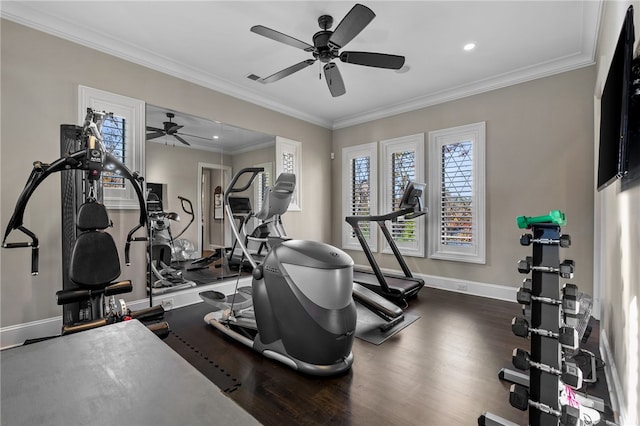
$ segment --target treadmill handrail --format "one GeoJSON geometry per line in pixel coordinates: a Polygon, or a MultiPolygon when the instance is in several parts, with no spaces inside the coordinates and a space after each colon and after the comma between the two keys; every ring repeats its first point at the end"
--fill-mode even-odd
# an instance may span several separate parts
{"type": "Polygon", "coordinates": [[[411,219],[427,214],[423,211],[416,212],[413,208],[407,208],[380,215],[362,215],[348,216],[344,219],[353,226],[354,223],[369,221],[379,222],[383,222],[388,220],[393,221],[398,218],[402,216],[412,215],[411,219]]]}
{"type": "Polygon", "coordinates": [[[375,275],[382,290],[387,294],[393,294],[384,274],[378,264],[365,238],[359,225],[360,222],[370,221],[376,222],[379,226],[406,278],[413,278],[413,275],[402,255],[386,225],[386,220],[395,221],[398,217],[411,214],[413,219],[426,213],[420,210],[417,212],[412,208],[406,208],[382,215],[356,216],[349,216],[345,218],[346,222],[351,226],[375,275]]]}

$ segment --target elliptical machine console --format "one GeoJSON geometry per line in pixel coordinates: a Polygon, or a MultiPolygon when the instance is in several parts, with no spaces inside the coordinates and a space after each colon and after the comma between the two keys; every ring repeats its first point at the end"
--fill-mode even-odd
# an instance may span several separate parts
{"type": "Polygon", "coordinates": [[[249,168],[238,171],[224,193],[225,209],[238,244],[252,266],[252,286],[237,289],[234,295],[226,296],[218,292],[208,291],[200,293],[201,299],[219,309],[205,316],[205,321],[227,335],[270,358],[277,360],[296,370],[312,375],[327,376],[348,371],[353,362],[352,347],[356,324],[356,308],[352,297],[353,275],[353,260],[344,252],[330,245],[318,242],[278,238],[270,242],[270,249],[262,264],[258,265],[250,255],[234,223],[228,200],[230,195],[247,190],[259,174],[263,172],[264,168],[249,168]],[[249,173],[250,177],[245,185],[238,185],[239,178],[249,173]]]}

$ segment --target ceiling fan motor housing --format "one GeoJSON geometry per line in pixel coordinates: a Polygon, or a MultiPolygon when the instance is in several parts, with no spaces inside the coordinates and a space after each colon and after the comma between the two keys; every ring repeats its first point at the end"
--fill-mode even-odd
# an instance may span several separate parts
{"type": "Polygon", "coordinates": [[[320,31],[314,34],[313,38],[313,42],[316,49],[313,53],[314,57],[324,63],[326,63],[337,57],[338,49],[331,49],[328,45],[329,39],[333,33],[332,31],[328,31],[320,31]]]}

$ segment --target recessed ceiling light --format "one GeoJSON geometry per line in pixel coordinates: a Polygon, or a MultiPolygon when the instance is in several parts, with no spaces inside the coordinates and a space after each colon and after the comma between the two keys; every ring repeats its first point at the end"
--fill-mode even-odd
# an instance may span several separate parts
{"type": "Polygon", "coordinates": [[[474,49],[476,45],[474,44],[476,43],[469,43],[465,45],[464,45],[463,49],[466,51],[470,51],[474,49]]]}
{"type": "Polygon", "coordinates": [[[213,138],[214,139],[219,139],[219,136],[218,135],[214,135],[213,138]]]}

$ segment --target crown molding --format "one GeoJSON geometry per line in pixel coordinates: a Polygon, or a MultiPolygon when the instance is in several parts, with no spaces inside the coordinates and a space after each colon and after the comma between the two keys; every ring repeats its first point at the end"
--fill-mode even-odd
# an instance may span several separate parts
{"type": "Polygon", "coordinates": [[[157,71],[286,115],[326,128],[334,130],[388,117],[510,86],[596,64],[595,58],[598,34],[603,8],[603,0],[583,2],[582,25],[582,53],[520,69],[501,75],[418,97],[396,104],[346,117],[333,121],[305,113],[241,87],[231,82],[212,75],[202,70],[176,63],[167,58],[139,48],[110,34],[99,33],[80,26],[75,23],[43,13],[30,7],[25,2],[11,1],[0,2],[0,17],[102,52],[157,71]]]}
{"type": "Polygon", "coordinates": [[[331,129],[332,122],[300,111],[259,95],[228,81],[212,75],[202,70],[176,63],[168,58],[155,54],[109,34],[93,31],[69,21],[40,12],[30,7],[26,3],[15,1],[2,1],[0,5],[0,17],[37,30],[110,55],[201,86],[277,112],[323,127],[331,129]]]}

